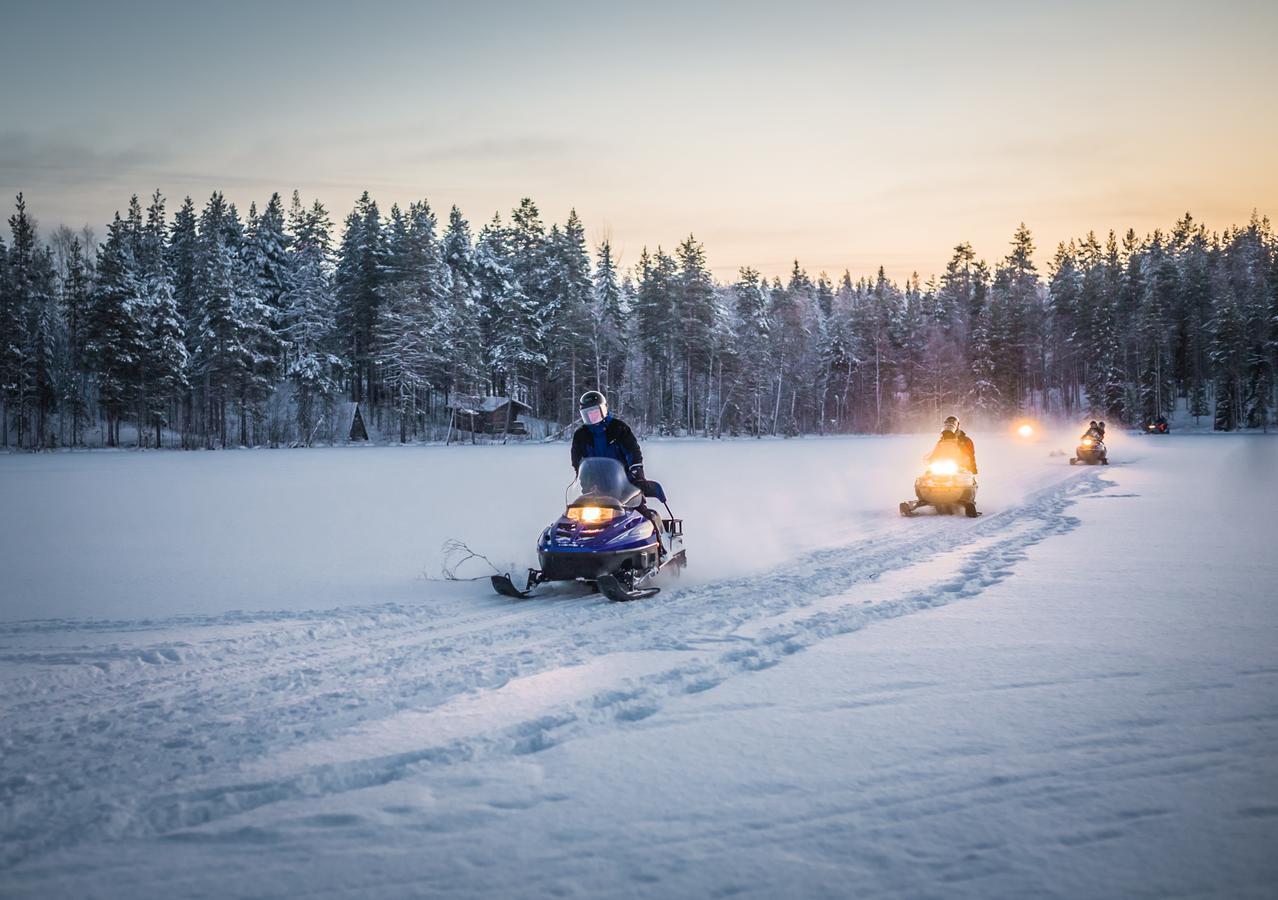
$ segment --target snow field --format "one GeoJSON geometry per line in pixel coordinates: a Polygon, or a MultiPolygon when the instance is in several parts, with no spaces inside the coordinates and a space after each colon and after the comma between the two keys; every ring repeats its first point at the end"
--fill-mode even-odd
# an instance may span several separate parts
{"type": "MultiPolygon", "coordinates": [[[[1044,443],[980,442],[983,519],[897,518],[926,438],[652,445],[650,466],[688,520],[693,573],[649,602],[617,606],[583,595],[513,603],[488,595],[483,584],[441,584],[413,579],[324,610],[286,592],[287,612],[222,613],[217,599],[170,597],[171,616],[129,620],[132,609],[158,607],[161,597],[123,596],[98,620],[12,621],[0,628],[0,677],[4,686],[0,892],[124,897],[173,890],[187,896],[281,896],[307,890],[354,895],[664,896],[885,894],[915,896],[1206,894],[1258,897],[1277,874],[1268,860],[1278,821],[1275,762],[1278,616],[1267,599],[1276,573],[1263,509],[1278,497],[1266,438],[1173,438],[1111,441],[1115,466],[1073,470],[1044,443]],[[766,522],[757,543],[725,548],[718,535],[743,535],[749,508],[766,522]]],[[[407,477],[414,451],[339,451],[324,468],[373,458],[380,478],[407,477]]],[[[511,468],[559,467],[541,448],[518,448],[511,468]]],[[[497,554],[520,558],[496,522],[485,536],[497,554]]],[[[316,523],[304,518],[285,549],[302,552],[316,523]]],[[[523,471],[503,473],[519,496],[539,489],[523,471]]],[[[553,497],[522,539],[528,546],[558,500],[553,497]]],[[[146,560],[131,558],[134,585],[150,583],[146,560]]],[[[258,569],[235,576],[246,589],[263,576],[258,569]]],[[[464,512],[453,523],[484,530],[464,512]]]]}

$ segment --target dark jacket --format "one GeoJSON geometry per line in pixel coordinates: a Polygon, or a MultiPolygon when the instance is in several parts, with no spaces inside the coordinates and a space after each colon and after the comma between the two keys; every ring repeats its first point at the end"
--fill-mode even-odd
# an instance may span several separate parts
{"type": "Polygon", "coordinates": [[[956,444],[962,458],[962,464],[973,474],[978,474],[973,441],[964,431],[960,430],[955,433],[943,431],[937,445],[928,459],[934,458],[947,444],[956,444]]]}
{"type": "Polygon", "coordinates": [[[618,460],[627,468],[643,462],[642,453],[638,442],[630,428],[623,421],[609,416],[603,424],[604,447],[598,447],[595,434],[590,426],[584,424],[579,426],[573,437],[571,451],[572,467],[576,470],[584,458],[598,456],[609,456],[618,460]]]}

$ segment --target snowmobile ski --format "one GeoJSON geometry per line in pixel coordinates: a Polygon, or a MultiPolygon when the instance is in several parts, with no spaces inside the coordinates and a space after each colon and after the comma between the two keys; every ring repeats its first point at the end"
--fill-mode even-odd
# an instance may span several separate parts
{"type": "Polygon", "coordinates": [[[521,590],[516,587],[508,575],[504,574],[491,576],[491,583],[496,592],[505,596],[517,599],[525,599],[531,596],[531,590],[521,590]]]}

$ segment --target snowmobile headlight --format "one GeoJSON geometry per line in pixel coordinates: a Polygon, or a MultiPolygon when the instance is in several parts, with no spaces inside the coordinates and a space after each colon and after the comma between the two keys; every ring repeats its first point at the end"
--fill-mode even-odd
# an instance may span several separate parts
{"type": "Polygon", "coordinates": [[[617,510],[607,507],[583,506],[568,508],[567,515],[569,519],[586,524],[599,524],[606,523],[617,517],[617,510]]]}
{"type": "Polygon", "coordinates": [[[1018,434],[1023,438],[1028,438],[1032,436],[1034,431],[1033,427],[1027,423],[1019,426],[1017,430],[1018,434]]]}
{"type": "Polygon", "coordinates": [[[1082,446],[1089,447],[1093,446],[1094,442],[1091,438],[1084,438],[1082,441],[1082,446]]]}
{"type": "Polygon", "coordinates": [[[953,460],[939,460],[930,464],[929,471],[935,475],[955,475],[958,471],[958,464],[953,460]]]}

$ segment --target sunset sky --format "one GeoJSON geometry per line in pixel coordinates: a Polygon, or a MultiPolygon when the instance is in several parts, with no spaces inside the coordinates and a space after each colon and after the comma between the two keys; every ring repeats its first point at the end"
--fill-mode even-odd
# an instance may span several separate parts
{"type": "Polygon", "coordinates": [[[164,191],[173,207],[188,192],[200,203],[216,188],[241,205],[296,188],[323,201],[339,223],[364,188],[384,207],[426,197],[442,216],[456,203],[476,227],[530,195],[552,221],[576,207],[593,243],[608,235],[629,266],[645,244],[671,246],[691,231],[704,242],[717,277],[729,281],[742,264],[781,274],[795,257],[811,272],[868,274],[882,263],[893,277],[940,272],[954,244],[967,239],[990,261],[1002,255],[1018,221],[1033,228],[1044,262],[1057,242],[1090,229],[1166,227],[1187,210],[1216,228],[1278,210],[1278,3],[1149,2],[997,3],[633,3],[615,11],[590,3],[252,3],[18,3],[2,0],[0,39],[0,193],[23,192],[45,231],[58,223],[103,225],[133,192],[164,191]]]}

